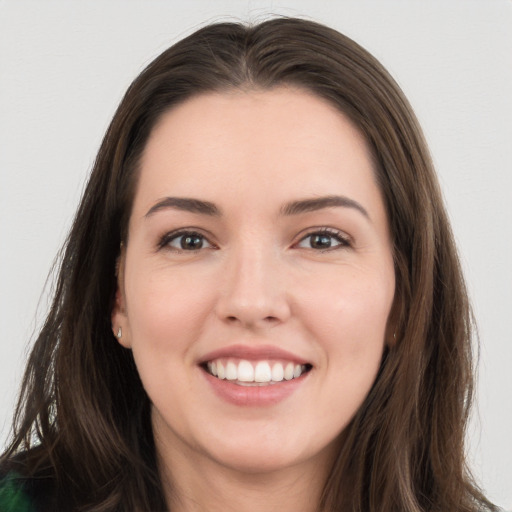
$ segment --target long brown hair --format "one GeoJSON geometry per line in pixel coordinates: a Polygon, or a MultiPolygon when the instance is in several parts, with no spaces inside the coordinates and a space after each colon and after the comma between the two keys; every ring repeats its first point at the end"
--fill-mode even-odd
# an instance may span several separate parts
{"type": "Polygon", "coordinates": [[[495,510],[472,482],[465,463],[464,437],[473,388],[471,343],[472,319],[456,250],[428,150],[411,107],[392,78],[375,58],[346,36],[314,22],[279,17],[254,26],[231,23],[208,25],[171,47],[152,62],[130,86],[107,131],[63,251],[53,304],[30,356],[15,417],[13,439],[2,459],[7,461],[23,451],[27,473],[46,472],[52,476],[61,509],[98,511],[167,509],[157,469],[149,412],[149,401],[138,376],[131,353],[113,339],[110,316],[116,288],[115,266],[120,244],[125,238],[136,185],[139,159],[153,127],[164,112],[193,95],[236,88],[267,90],[280,85],[299,86],[324,98],[349,117],[365,137],[373,155],[376,176],[386,205],[393,240],[397,290],[390,320],[397,340],[386,349],[375,384],[344,434],[346,438],[325,487],[319,511],[458,511],[495,510]]]}

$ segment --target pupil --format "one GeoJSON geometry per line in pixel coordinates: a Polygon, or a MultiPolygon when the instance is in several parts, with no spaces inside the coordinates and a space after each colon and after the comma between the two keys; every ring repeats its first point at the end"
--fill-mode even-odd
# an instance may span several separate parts
{"type": "Polygon", "coordinates": [[[331,245],[331,237],[328,235],[313,235],[311,239],[311,246],[314,248],[318,248],[322,249],[329,248],[331,245]]]}
{"type": "Polygon", "coordinates": [[[184,249],[198,249],[202,247],[202,240],[200,236],[194,235],[190,235],[182,237],[181,244],[181,248],[184,249]]]}

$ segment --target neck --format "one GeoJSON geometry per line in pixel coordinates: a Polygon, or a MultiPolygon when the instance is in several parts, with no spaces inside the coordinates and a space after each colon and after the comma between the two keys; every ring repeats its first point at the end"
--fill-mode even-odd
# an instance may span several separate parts
{"type": "Polygon", "coordinates": [[[319,505],[323,488],[331,463],[329,456],[312,462],[302,463],[296,466],[265,471],[246,471],[226,466],[195,452],[191,448],[187,453],[173,448],[160,446],[157,443],[160,471],[166,500],[172,512],[260,512],[319,512],[319,505]]]}

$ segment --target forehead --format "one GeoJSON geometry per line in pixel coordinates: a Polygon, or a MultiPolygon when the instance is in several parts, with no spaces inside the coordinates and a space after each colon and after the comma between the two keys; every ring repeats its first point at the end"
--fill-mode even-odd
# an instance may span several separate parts
{"type": "Polygon", "coordinates": [[[271,90],[231,91],[198,95],[173,108],[163,115],[153,130],[143,153],[136,203],[148,203],[165,195],[196,197],[215,201],[230,194],[248,199],[258,194],[281,201],[291,200],[294,196],[315,195],[347,191],[356,196],[367,194],[369,188],[376,190],[372,160],[365,139],[351,121],[333,105],[310,92],[288,87],[282,87],[271,90]],[[348,190],[332,190],[334,187],[348,190]]]}
{"type": "Polygon", "coordinates": [[[258,142],[262,141],[271,146],[293,142],[298,143],[307,139],[309,143],[307,147],[311,149],[313,140],[321,138],[325,139],[328,133],[339,143],[341,137],[350,139],[351,146],[366,152],[366,141],[350,120],[333,104],[307,90],[286,86],[282,86],[269,90],[242,90],[236,89],[197,95],[179,104],[163,114],[153,129],[144,152],[144,158],[162,143],[167,145],[171,142],[187,144],[194,140],[202,139],[204,144],[229,136],[233,142],[245,142],[257,133],[258,139],[252,139],[256,151],[258,142]]]}

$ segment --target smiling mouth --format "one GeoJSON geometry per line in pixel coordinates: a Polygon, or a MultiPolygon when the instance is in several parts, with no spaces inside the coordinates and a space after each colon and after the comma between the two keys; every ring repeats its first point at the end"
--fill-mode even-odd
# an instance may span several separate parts
{"type": "Polygon", "coordinates": [[[298,364],[291,361],[273,361],[269,360],[251,361],[242,359],[238,360],[232,359],[220,358],[206,362],[202,365],[203,369],[212,376],[220,380],[226,380],[242,386],[265,386],[278,384],[282,382],[297,379],[311,370],[312,365],[308,364],[298,364]]]}

